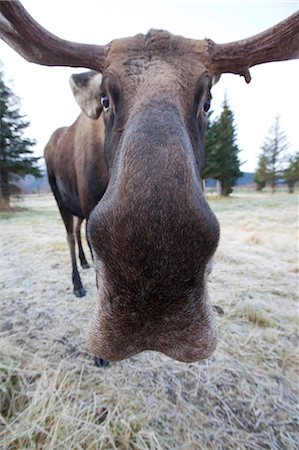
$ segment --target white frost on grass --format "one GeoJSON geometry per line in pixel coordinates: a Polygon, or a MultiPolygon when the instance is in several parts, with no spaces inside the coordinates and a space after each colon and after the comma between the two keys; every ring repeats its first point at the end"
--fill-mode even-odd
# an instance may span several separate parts
{"type": "Polygon", "coordinates": [[[74,298],[72,291],[70,263],[64,228],[52,196],[27,196],[22,205],[29,209],[22,212],[0,214],[1,245],[0,390],[0,441],[5,449],[159,449],[163,450],[226,449],[298,449],[298,366],[297,343],[298,310],[297,306],[298,264],[296,247],[297,197],[285,194],[270,194],[241,193],[226,200],[211,200],[211,205],[221,222],[221,238],[209,284],[211,300],[224,310],[224,315],[218,316],[219,345],[214,355],[205,362],[184,365],[155,352],[146,352],[119,363],[113,363],[107,370],[96,368],[85,346],[86,326],[91,313],[96,292],[93,269],[81,271],[82,280],[88,295],[81,299],[74,298]]]}

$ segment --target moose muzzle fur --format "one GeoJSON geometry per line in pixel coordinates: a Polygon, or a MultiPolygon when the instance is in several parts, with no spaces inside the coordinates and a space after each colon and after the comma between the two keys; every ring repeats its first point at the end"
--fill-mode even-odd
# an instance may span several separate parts
{"type": "Polygon", "coordinates": [[[110,182],[103,198],[91,214],[88,225],[89,237],[93,249],[99,289],[96,306],[89,330],[89,349],[95,356],[112,361],[126,358],[144,350],[154,350],[162,352],[178,360],[189,362],[205,358],[214,351],[217,339],[213,315],[207,292],[207,268],[218,244],[219,236],[219,226],[202,193],[190,138],[175,102],[168,102],[166,109],[165,102],[149,102],[148,107],[136,108],[130,119],[130,127],[124,132],[116,153],[110,182]]]}

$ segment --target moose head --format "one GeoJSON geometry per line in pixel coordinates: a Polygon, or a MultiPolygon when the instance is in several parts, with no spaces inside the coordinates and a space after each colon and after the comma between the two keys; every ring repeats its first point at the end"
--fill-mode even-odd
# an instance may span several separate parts
{"type": "Polygon", "coordinates": [[[188,39],[158,30],[151,30],[147,34],[115,40],[106,45],[91,45],[74,43],[58,38],[44,29],[29,15],[18,1],[1,1],[0,6],[0,37],[28,61],[43,65],[81,67],[92,69],[88,73],[72,76],[71,85],[76,99],[85,114],[104,129],[104,152],[109,178],[105,192],[88,217],[88,232],[98,283],[98,297],[89,332],[89,347],[94,354],[107,360],[119,360],[148,349],[160,351],[176,359],[188,362],[206,358],[214,351],[216,344],[216,332],[212,310],[207,290],[207,274],[219,240],[219,225],[204,196],[201,185],[201,173],[204,157],[204,134],[211,97],[210,90],[213,83],[223,73],[240,74],[250,83],[249,68],[260,63],[292,59],[299,57],[299,17],[297,13],[263,33],[241,41],[218,45],[209,39],[199,40],[188,39]]]}

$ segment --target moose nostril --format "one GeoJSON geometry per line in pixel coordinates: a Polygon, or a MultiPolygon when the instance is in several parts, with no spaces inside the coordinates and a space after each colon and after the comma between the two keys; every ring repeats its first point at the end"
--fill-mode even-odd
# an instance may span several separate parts
{"type": "Polygon", "coordinates": [[[109,361],[107,361],[103,359],[96,357],[94,357],[94,361],[96,366],[98,367],[102,367],[105,368],[109,366],[109,361]]]}

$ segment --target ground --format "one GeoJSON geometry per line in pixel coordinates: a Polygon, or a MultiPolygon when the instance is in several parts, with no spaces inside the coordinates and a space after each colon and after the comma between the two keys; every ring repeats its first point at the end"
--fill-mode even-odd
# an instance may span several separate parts
{"type": "Polygon", "coordinates": [[[0,214],[1,250],[0,383],[0,449],[137,449],[187,450],[204,449],[298,449],[298,313],[296,301],[298,282],[297,235],[297,196],[280,193],[274,195],[249,192],[242,192],[224,200],[210,199],[210,203],[221,224],[221,241],[209,282],[209,290],[212,303],[220,307],[216,313],[219,343],[215,354],[205,361],[191,364],[179,363],[159,353],[146,352],[124,361],[112,364],[106,369],[96,367],[85,346],[85,334],[96,294],[94,270],[81,270],[82,280],[87,291],[86,297],[79,299],[72,294],[69,255],[62,223],[51,195],[27,196],[18,204],[27,210],[0,214]]]}

